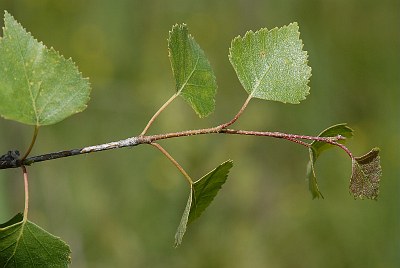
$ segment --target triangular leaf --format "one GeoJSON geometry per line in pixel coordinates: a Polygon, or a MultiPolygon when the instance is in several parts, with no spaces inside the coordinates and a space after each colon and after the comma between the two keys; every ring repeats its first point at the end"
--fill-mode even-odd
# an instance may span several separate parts
{"type": "Polygon", "coordinates": [[[170,32],[168,42],[169,56],[174,77],[176,82],[176,90],[178,95],[182,96],[200,117],[206,117],[214,111],[215,107],[215,97],[217,86],[215,77],[210,64],[203,51],[193,38],[188,32],[187,26],[184,24],[179,25],[175,25],[170,32]]]}
{"type": "Polygon", "coordinates": [[[362,198],[377,199],[379,192],[380,179],[382,174],[382,171],[380,163],[379,148],[373,148],[370,152],[360,157],[355,157],[352,162],[352,173],[350,183],[350,192],[353,194],[354,198],[362,198]]]}
{"type": "MultiPolygon", "coordinates": [[[[330,148],[334,148],[334,145],[327,143],[319,141],[314,141],[310,144],[309,153],[310,160],[307,166],[307,178],[309,186],[309,189],[311,193],[313,198],[323,198],[323,196],[319,189],[315,173],[314,166],[317,159],[322,152],[330,148]]],[[[346,123],[341,123],[343,124],[338,124],[330,127],[321,132],[317,137],[335,137],[340,135],[346,138],[337,142],[343,143],[349,138],[353,137],[353,130],[348,127],[346,123]]]]}
{"type": "Polygon", "coordinates": [[[0,115],[5,118],[36,126],[47,125],[56,123],[68,117],[73,114],[84,110],[89,99],[90,88],[88,80],[84,79],[71,59],[67,60],[56,52],[53,48],[49,49],[31,36],[9,13],[5,12],[4,21],[3,36],[0,40],[0,115]]]}
{"type": "Polygon", "coordinates": [[[188,225],[198,218],[202,213],[210,204],[227,179],[228,174],[230,169],[233,165],[233,161],[229,160],[220,165],[216,168],[195,182],[191,188],[190,195],[179,226],[175,236],[175,246],[178,246],[182,241],[182,239],[188,225]]]}
{"type": "Polygon", "coordinates": [[[207,174],[200,179],[195,182],[193,187],[194,195],[194,199],[191,208],[188,221],[189,224],[199,217],[202,213],[210,204],[227,179],[228,174],[230,169],[233,165],[233,160],[228,160],[220,165],[212,171],[207,174]]]}
{"type": "Polygon", "coordinates": [[[307,64],[307,52],[302,50],[303,46],[301,39],[299,39],[299,28],[296,22],[286,26],[269,30],[264,28],[256,32],[250,31],[246,33],[244,37],[239,36],[234,39],[229,50],[229,58],[244,89],[253,97],[268,100],[279,101],[285,103],[298,103],[306,97],[309,93],[309,88],[307,84],[311,75],[311,69],[307,64]]]}
{"type": "Polygon", "coordinates": [[[69,246],[57,237],[52,235],[35,224],[29,221],[24,221],[21,213],[20,213],[6,223],[0,226],[0,267],[14,268],[21,267],[67,267],[70,263],[70,254],[71,252],[69,246]]]}

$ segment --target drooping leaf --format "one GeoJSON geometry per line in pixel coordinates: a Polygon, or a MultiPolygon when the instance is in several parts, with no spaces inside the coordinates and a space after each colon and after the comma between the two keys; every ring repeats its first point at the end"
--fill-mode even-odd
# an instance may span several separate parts
{"type": "Polygon", "coordinates": [[[250,31],[246,33],[244,37],[239,36],[234,39],[229,50],[229,58],[244,89],[253,97],[268,100],[279,101],[285,103],[298,103],[306,97],[309,93],[309,87],[307,84],[311,75],[311,69],[307,64],[307,52],[302,50],[303,46],[300,36],[298,23],[292,23],[287,26],[270,30],[264,28],[256,32],[250,31]]]}
{"type": "Polygon", "coordinates": [[[210,64],[203,51],[193,38],[188,32],[187,26],[184,24],[179,25],[174,25],[169,34],[168,44],[169,52],[169,56],[173,73],[176,83],[176,92],[192,107],[199,117],[205,117],[211,114],[215,108],[215,96],[217,88],[216,80],[210,64]]]}
{"type": "MultiPolygon", "coordinates": [[[[309,189],[312,195],[313,199],[318,198],[323,198],[323,196],[319,189],[315,172],[314,166],[317,159],[323,151],[334,147],[334,145],[327,143],[319,141],[313,141],[309,149],[309,154],[310,160],[307,166],[307,178],[309,186],[309,189]]],[[[348,127],[346,123],[341,123],[343,124],[338,124],[330,127],[321,132],[317,137],[335,137],[340,135],[346,138],[337,142],[343,143],[349,138],[353,137],[353,130],[348,127]]]]}
{"type": "Polygon", "coordinates": [[[175,247],[179,246],[182,242],[182,240],[187,228],[189,216],[192,204],[193,194],[193,189],[191,186],[191,188],[188,200],[183,214],[179,225],[177,231],[175,235],[175,247]]]}
{"type": "Polygon", "coordinates": [[[7,119],[15,120],[26,124],[39,126],[57,123],[73,114],[84,110],[89,99],[90,89],[88,80],[84,79],[71,59],[67,60],[52,48],[48,49],[45,45],[33,38],[9,13],[5,12],[4,21],[3,36],[0,40],[0,115],[7,119]]]}
{"type": "Polygon", "coordinates": [[[181,243],[187,227],[187,225],[191,223],[199,217],[202,213],[210,204],[213,200],[222,186],[226,181],[230,169],[233,165],[233,161],[229,160],[220,165],[216,168],[198,180],[192,185],[189,197],[179,226],[175,236],[175,246],[179,246],[181,243]]]}
{"type": "Polygon", "coordinates": [[[228,174],[233,165],[233,161],[229,160],[220,165],[212,171],[207,174],[200,179],[195,182],[193,187],[194,195],[194,200],[193,200],[189,216],[188,223],[192,222],[199,217],[202,213],[210,204],[227,179],[228,174]]]}
{"type": "Polygon", "coordinates": [[[35,224],[29,221],[24,221],[21,213],[19,213],[8,222],[0,225],[0,267],[10,268],[25,267],[67,267],[70,263],[70,254],[71,252],[69,246],[57,237],[52,235],[35,224]]]}
{"type": "Polygon", "coordinates": [[[315,172],[314,166],[315,160],[313,151],[310,147],[309,151],[310,161],[308,162],[307,169],[307,176],[309,188],[310,191],[313,199],[318,198],[324,198],[319,188],[315,172]]]}
{"type": "Polygon", "coordinates": [[[352,161],[352,173],[350,181],[350,192],[353,194],[354,198],[359,198],[361,199],[366,198],[373,199],[377,199],[379,192],[380,179],[382,174],[382,171],[380,163],[379,148],[373,148],[370,152],[360,157],[355,157],[352,161]]]}

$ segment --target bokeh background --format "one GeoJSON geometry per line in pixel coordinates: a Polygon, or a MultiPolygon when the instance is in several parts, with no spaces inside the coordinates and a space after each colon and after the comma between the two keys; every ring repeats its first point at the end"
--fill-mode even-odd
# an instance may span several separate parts
{"type": "MultiPolygon", "coordinates": [[[[374,146],[380,146],[383,174],[379,201],[353,200],[348,191],[351,164],[346,154],[339,150],[328,151],[320,158],[316,168],[324,200],[312,200],[305,179],[308,152],[302,147],[288,142],[265,138],[214,135],[163,141],[163,145],[194,178],[198,178],[227,159],[233,159],[235,164],[223,189],[203,216],[189,228],[181,247],[173,249],[173,238],[188,196],[187,184],[184,179],[162,154],[150,146],[142,146],[35,164],[30,169],[30,219],[66,241],[72,248],[72,267],[396,267],[400,266],[399,132],[400,48],[400,2],[393,0],[352,0],[208,1],[56,0],[0,0],[0,11],[7,10],[38,39],[75,61],[85,77],[89,77],[93,89],[87,110],[58,124],[41,128],[33,154],[76,148],[122,139],[139,134],[149,118],[175,91],[167,53],[167,33],[175,23],[187,22],[190,31],[207,55],[214,69],[219,87],[216,112],[208,118],[199,120],[183,100],[176,100],[157,120],[149,133],[159,133],[213,126],[229,120],[241,106],[246,96],[227,58],[231,39],[248,31],[286,25],[294,21],[298,22],[313,73],[310,84],[312,93],[299,106],[254,100],[234,127],[242,129],[266,130],[315,135],[330,125],[346,122],[355,130],[355,138],[347,143],[356,156],[366,153],[374,146]]],[[[0,171],[0,221],[4,222],[23,209],[23,191],[21,170],[0,171]]],[[[0,119],[0,153],[11,149],[26,150],[33,131],[31,127],[0,119]]]]}

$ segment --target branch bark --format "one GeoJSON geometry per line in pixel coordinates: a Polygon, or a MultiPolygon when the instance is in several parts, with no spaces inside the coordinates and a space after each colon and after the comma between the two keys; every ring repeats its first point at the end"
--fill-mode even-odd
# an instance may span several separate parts
{"type": "Polygon", "coordinates": [[[333,137],[324,137],[289,134],[278,132],[272,132],[250,131],[221,128],[221,126],[225,126],[227,124],[223,124],[216,127],[210,128],[184,131],[146,136],[141,136],[141,135],[117,141],[75,149],[60,151],[29,157],[25,159],[19,159],[19,151],[10,151],[6,154],[0,157],[0,169],[17,168],[23,166],[28,166],[34,163],[39,162],[47,161],[55,159],[91,153],[127,147],[133,147],[142,144],[150,144],[160,140],[190,136],[210,134],[224,134],[247,135],[285,139],[308,147],[308,143],[301,141],[302,140],[319,141],[329,143],[338,146],[351,156],[350,152],[344,145],[337,142],[346,138],[340,135],[333,137]]]}

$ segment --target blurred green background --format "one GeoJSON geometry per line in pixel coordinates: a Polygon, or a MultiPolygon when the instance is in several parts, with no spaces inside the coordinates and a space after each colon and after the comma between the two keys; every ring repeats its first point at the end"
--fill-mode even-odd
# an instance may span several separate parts
{"type": "MultiPolygon", "coordinates": [[[[400,57],[400,1],[352,0],[209,1],[56,0],[0,0],[0,11],[7,10],[39,40],[75,61],[84,75],[90,78],[93,90],[87,110],[56,125],[42,128],[32,154],[82,147],[138,135],[152,115],[175,91],[167,53],[168,32],[173,24],[184,22],[207,55],[214,69],[219,87],[216,112],[208,118],[200,120],[183,100],[175,101],[156,121],[149,133],[159,133],[213,126],[231,119],[246,98],[227,56],[231,40],[247,31],[286,25],[294,21],[298,22],[313,73],[310,84],[312,93],[300,105],[293,105],[253,100],[234,128],[278,131],[314,135],[332,124],[347,122],[357,132],[348,145],[355,155],[364,154],[375,146],[380,146],[383,174],[379,201],[353,200],[348,191],[351,164],[346,154],[339,150],[328,151],[320,158],[316,168],[324,200],[312,200],[305,181],[305,175],[308,153],[303,147],[283,141],[266,138],[213,135],[162,141],[163,145],[194,178],[198,178],[227,159],[233,159],[235,164],[223,189],[203,216],[189,228],[181,247],[173,249],[173,237],[187,200],[188,190],[185,180],[163,155],[150,146],[142,146],[34,164],[30,169],[30,219],[66,241],[72,248],[72,267],[386,267],[400,267],[400,168],[399,123],[400,57]]],[[[21,170],[0,171],[0,221],[4,222],[23,209],[23,191],[21,170]]],[[[16,148],[24,152],[30,141],[33,128],[0,119],[0,153],[16,148]]]]}

